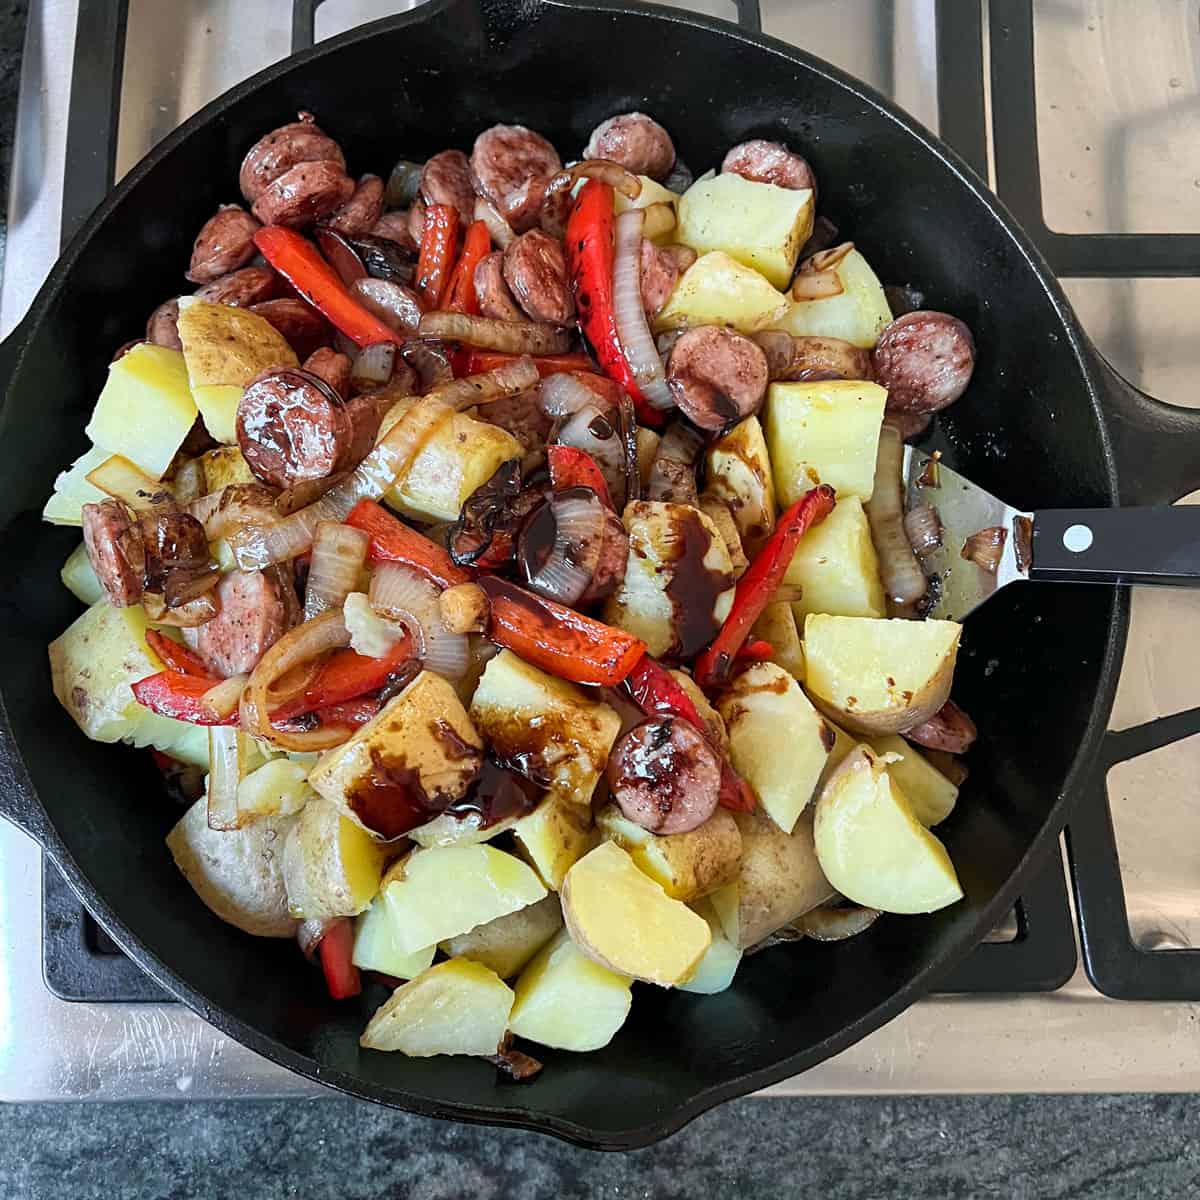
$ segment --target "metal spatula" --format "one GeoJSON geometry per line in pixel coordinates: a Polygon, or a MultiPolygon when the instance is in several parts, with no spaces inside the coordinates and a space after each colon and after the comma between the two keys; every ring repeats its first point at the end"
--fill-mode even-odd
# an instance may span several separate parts
{"type": "Polygon", "coordinates": [[[1021,513],[924,452],[910,446],[904,449],[905,512],[930,505],[936,511],[942,528],[940,544],[919,555],[926,574],[935,578],[930,594],[936,599],[929,616],[959,621],[1005,585],[1023,580],[1134,585],[1200,586],[1200,506],[1044,510],[1021,513]],[[962,556],[969,538],[984,533],[976,542],[1001,544],[994,571],[977,565],[977,560],[962,556]]]}

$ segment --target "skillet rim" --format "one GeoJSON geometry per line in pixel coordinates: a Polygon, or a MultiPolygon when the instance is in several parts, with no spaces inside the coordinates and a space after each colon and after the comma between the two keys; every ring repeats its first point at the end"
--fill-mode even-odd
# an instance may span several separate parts
{"type": "MultiPolygon", "coordinates": [[[[712,1107],[789,1078],[848,1048],[918,1000],[972,951],[1017,899],[1021,884],[1051,852],[1067,820],[1070,807],[1093,772],[1099,742],[1106,732],[1128,628],[1130,601],[1125,589],[1113,589],[1100,678],[1085,730],[1057,798],[1019,863],[958,941],[870,1011],[810,1048],[694,1093],[658,1119],[621,1130],[599,1129],[523,1107],[497,1108],[487,1104],[437,1100],[403,1090],[371,1084],[350,1072],[329,1068],[236,1018],[178,979],[163,960],[140,945],[127,926],[92,885],[66,847],[33,788],[0,698],[0,732],[17,751],[13,782],[43,820],[38,839],[76,893],[129,956],[154,979],[222,1033],[293,1072],[342,1093],[423,1116],[541,1132],[592,1149],[636,1149],[669,1136],[712,1107]]],[[[837,86],[883,116],[946,167],[1006,235],[1032,271],[1063,328],[1097,420],[1105,475],[1113,497],[1118,496],[1118,476],[1100,379],[1103,368],[1048,265],[1000,201],[953,150],[873,88],[802,49],[715,18],[634,0],[582,4],[568,0],[520,0],[512,16],[521,26],[535,21],[541,9],[585,10],[613,16],[637,16],[705,31],[781,58],[797,68],[837,86]]],[[[169,154],[193,133],[262,87],[317,60],[375,36],[429,20],[461,6],[464,0],[429,0],[415,9],[368,23],[276,62],[206,104],[151,150],[119,182],[71,240],[0,352],[13,354],[9,382],[19,373],[29,334],[66,285],[80,255],[116,207],[169,154]]],[[[494,0],[467,0],[483,10],[505,7],[494,0]]]]}

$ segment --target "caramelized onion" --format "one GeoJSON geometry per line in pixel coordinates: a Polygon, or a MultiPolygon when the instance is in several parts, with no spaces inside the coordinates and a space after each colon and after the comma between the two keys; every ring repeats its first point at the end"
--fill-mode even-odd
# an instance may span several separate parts
{"type": "Polygon", "coordinates": [[[913,550],[918,556],[922,556],[942,546],[943,529],[937,509],[930,505],[922,505],[905,514],[904,523],[905,533],[913,550]]]}
{"type": "Polygon", "coordinates": [[[579,162],[561,171],[550,179],[544,188],[539,216],[540,227],[546,232],[559,239],[563,236],[576,182],[583,178],[597,179],[608,184],[631,200],[638,199],[642,187],[640,179],[620,164],[606,159],[591,159],[579,162]]]}
{"type": "Polygon", "coordinates": [[[446,627],[441,615],[438,588],[417,571],[398,563],[379,563],[372,574],[369,597],[372,609],[381,616],[404,624],[418,643],[424,668],[451,680],[462,678],[469,666],[468,638],[464,635],[451,633],[446,627]]]}
{"type": "Polygon", "coordinates": [[[305,620],[309,619],[328,609],[340,607],[348,594],[355,589],[369,549],[370,539],[364,532],[346,525],[332,522],[320,522],[316,529],[313,542],[311,563],[306,583],[304,613],[305,620]]]}
{"type": "Polygon", "coordinates": [[[903,733],[907,739],[932,750],[943,751],[949,754],[960,754],[965,752],[977,739],[977,728],[968,714],[952,701],[948,700],[934,716],[922,724],[903,733]]]}
{"type": "Polygon", "coordinates": [[[1007,537],[1007,529],[1002,526],[992,526],[979,530],[966,539],[960,557],[974,563],[989,574],[996,574],[1002,557],[1007,537]]]}
{"type": "Polygon", "coordinates": [[[845,940],[869,929],[881,915],[880,910],[857,906],[846,907],[824,906],[813,910],[798,919],[795,924],[805,935],[816,940],[828,942],[845,940]]]}
{"type": "Polygon", "coordinates": [[[217,717],[222,719],[230,715],[238,709],[242,693],[248,679],[247,675],[242,674],[223,679],[202,695],[200,703],[217,717]]]}
{"type": "Polygon", "coordinates": [[[572,373],[555,373],[542,380],[539,389],[539,406],[548,417],[556,420],[573,416],[587,405],[598,405],[599,398],[596,392],[572,373]]]}
{"type": "Polygon", "coordinates": [[[441,311],[424,314],[420,321],[419,331],[421,336],[458,342],[476,347],[514,354],[549,355],[565,353],[570,349],[572,334],[567,330],[553,325],[524,321],[506,321],[480,316],[441,311]]]}
{"type": "Polygon", "coordinates": [[[613,278],[613,308],[619,341],[633,376],[644,398],[654,408],[664,411],[675,406],[667,384],[664,367],[648,325],[642,298],[640,258],[645,210],[629,209],[616,218],[613,278]]]}
{"type": "Polygon", "coordinates": [[[356,354],[353,361],[351,378],[352,386],[356,392],[364,392],[387,382],[391,378],[395,362],[396,346],[392,341],[376,343],[362,347],[356,354]]]}
{"type": "Polygon", "coordinates": [[[490,201],[477,196],[475,202],[474,219],[483,222],[487,228],[493,242],[502,250],[507,248],[515,238],[516,234],[504,218],[490,201]]]}
{"type": "Polygon", "coordinates": [[[873,541],[879,558],[881,579],[886,593],[891,601],[898,606],[910,605],[923,596],[927,589],[927,581],[905,534],[902,519],[902,483],[903,443],[898,432],[891,426],[885,424],[881,427],[872,497],[865,505],[873,541]]]}
{"type": "Polygon", "coordinates": [[[830,269],[822,271],[801,271],[797,274],[791,290],[792,299],[796,301],[808,301],[828,298],[842,294],[844,289],[840,279],[835,270],[830,269]]]}
{"type": "Polygon", "coordinates": [[[584,595],[593,578],[603,544],[606,516],[604,507],[594,493],[581,488],[573,488],[555,496],[524,523],[519,545],[518,559],[530,589],[561,604],[572,606],[584,595]]]}

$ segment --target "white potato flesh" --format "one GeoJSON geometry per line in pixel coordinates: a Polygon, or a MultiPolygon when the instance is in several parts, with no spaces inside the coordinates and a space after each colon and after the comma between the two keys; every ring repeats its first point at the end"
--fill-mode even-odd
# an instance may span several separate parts
{"type": "Polygon", "coordinates": [[[887,612],[877,556],[861,499],[857,496],[840,497],[831,514],[810,529],[800,539],[784,579],[785,585],[800,588],[801,596],[793,605],[793,611],[800,624],[809,613],[863,617],[885,617],[887,612]]]}
{"type": "Polygon", "coordinates": [[[396,943],[392,914],[383,897],[377,896],[368,909],[356,918],[355,935],[352,957],[353,964],[361,969],[377,971],[397,979],[410,980],[431,966],[437,947],[432,945],[407,953],[400,950],[396,943]]]}
{"type": "Polygon", "coordinates": [[[533,811],[522,816],[513,824],[513,831],[519,852],[526,858],[546,887],[554,891],[560,891],[567,873],[574,864],[596,844],[598,836],[594,828],[590,810],[556,795],[546,796],[533,811]]]}
{"type": "Polygon", "coordinates": [[[98,502],[105,498],[105,494],[87,480],[86,476],[110,457],[110,452],[105,448],[93,446],[75,461],[67,470],[60,473],[55,480],[54,490],[43,510],[43,519],[52,524],[78,526],[82,523],[81,511],[83,503],[98,502]]]}
{"type": "Polygon", "coordinates": [[[325,798],[314,796],[303,808],[283,847],[283,873],[290,911],[298,918],[315,919],[356,915],[366,909],[379,891],[383,864],[382,851],[370,836],[325,798]]]}
{"type": "Polygon", "coordinates": [[[488,922],[442,943],[441,949],[451,957],[464,957],[480,963],[492,970],[501,978],[508,979],[520,972],[545,943],[562,928],[561,907],[557,896],[551,892],[540,901],[488,922]]]}
{"type": "Polygon", "coordinates": [[[85,545],[81,542],[68,558],[61,569],[60,576],[65,586],[84,604],[90,606],[104,598],[104,592],[88,558],[85,545]]]}
{"type": "Polygon", "coordinates": [[[874,751],[887,762],[888,771],[908,800],[914,814],[923,825],[931,827],[946,819],[954,809],[959,789],[938,770],[912,745],[896,734],[871,737],[869,743],[874,751]]]}
{"type": "Polygon", "coordinates": [[[714,251],[701,255],[683,275],[663,307],[653,320],[654,332],[708,325],[725,326],[747,334],[769,326],[786,311],[789,300],[761,275],[724,252],[714,251]]]}
{"type": "Polygon", "coordinates": [[[873,349],[881,332],[893,319],[883,288],[870,266],[857,250],[852,250],[834,267],[843,291],[835,296],[814,300],[792,301],[783,315],[772,327],[785,330],[795,336],[816,336],[840,338],[864,349],[873,349]]]}
{"type": "Polygon", "coordinates": [[[692,906],[709,924],[712,940],[708,949],[690,978],[678,985],[679,990],[697,994],[708,995],[717,994],[728,989],[732,984],[743,955],[743,951],[725,936],[723,925],[709,899],[701,899],[692,906]]]}

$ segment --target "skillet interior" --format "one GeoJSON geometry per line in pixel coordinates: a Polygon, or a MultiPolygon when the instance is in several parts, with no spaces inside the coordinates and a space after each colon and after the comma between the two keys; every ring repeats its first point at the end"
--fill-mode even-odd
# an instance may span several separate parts
{"type": "Polygon", "coordinates": [[[732,991],[708,999],[638,987],[631,1019],[607,1050],[586,1056],[542,1052],[548,1068],[533,1085],[502,1085],[482,1061],[413,1059],[358,1051],[357,1033],[385,992],[374,986],[358,1001],[334,1005],[292,945],[249,939],[211,916],[178,876],[161,841],[175,818],[146,755],[86,742],[52,698],[44,647],[79,611],[57,576],[78,535],[37,521],[57,471],[86,447],[82,431],[114,347],[139,333],[151,308],[179,290],[193,235],[217,204],[237,198],[236,166],[253,140],[305,107],[341,142],[355,173],[471,142],[478,131],[499,120],[531,124],[571,158],[599,118],[635,107],[653,113],[671,130],[682,157],[699,171],[717,163],[727,146],[752,135],[787,139],[811,158],[822,188],[820,209],[862,248],[885,282],[912,282],[973,329],[980,353],[972,389],[942,420],[938,436],[952,465],[1021,506],[1112,504],[1113,483],[1102,422],[1070,312],[1024,240],[943,150],[860,85],[783,45],[759,45],[717,23],[655,10],[484,5],[451,0],[353,32],[256,78],[205,109],[134,170],[71,247],[36,304],[27,345],[0,412],[1,555],[0,689],[27,771],[53,826],[48,845],[93,910],[147,969],[211,1021],[261,1052],[340,1089],[433,1115],[528,1125],[595,1146],[631,1146],[662,1136],[713,1103],[789,1075],[843,1048],[910,1002],[987,931],[1017,893],[1017,867],[1049,847],[1062,821],[1073,763],[1107,716],[1125,609],[1108,589],[1010,588],[968,622],[955,692],[982,731],[958,808],[941,832],[960,872],[967,900],[931,918],[889,918],[847,945],[782,947],[745,961],[732,991]]]}

